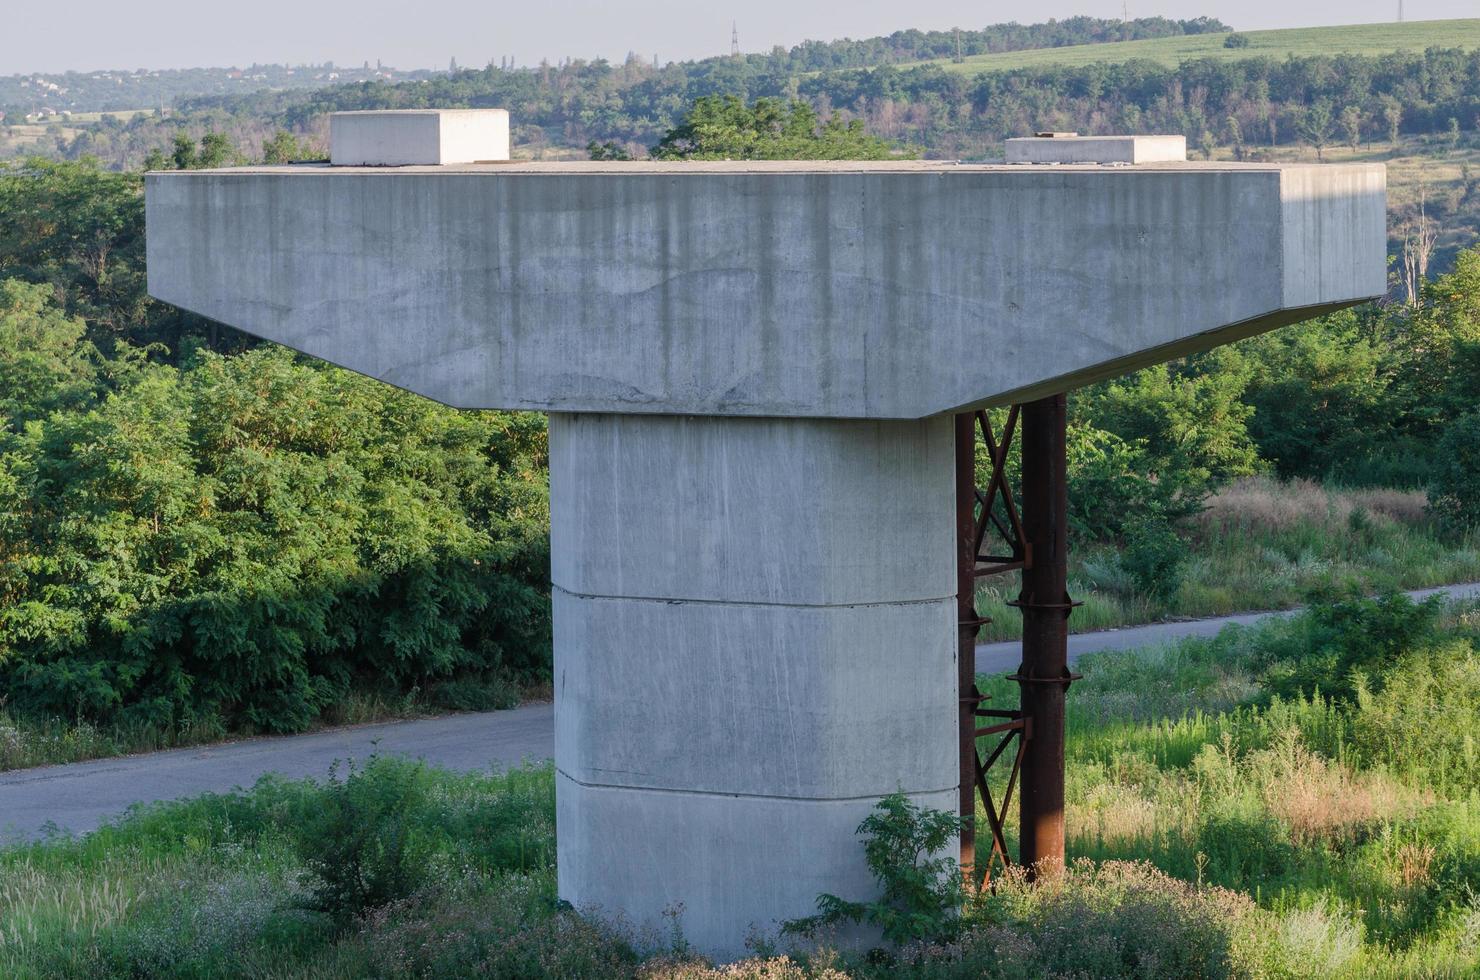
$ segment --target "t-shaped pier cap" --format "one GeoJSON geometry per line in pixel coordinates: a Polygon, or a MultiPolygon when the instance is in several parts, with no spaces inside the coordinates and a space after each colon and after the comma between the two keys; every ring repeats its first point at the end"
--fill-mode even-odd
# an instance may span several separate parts
{"type": "Polygon", "coordinates": [[[510,127],[508,111],[501,109],[472,109],[468,110],[407,110],[336,112],[330,116],[331,164],[335,166],[390,166],[463,164],[510,161],[510,127]]]}
{"type": "Polygon", "coordinates": [[[1179,135],[1082,136],[1075,133],[1041,133],[1033,137],[1007,139],[1006,144],[1006,161],[1011,164],[1133,164],[1186,161],[1186,139],[1179,135]]]}

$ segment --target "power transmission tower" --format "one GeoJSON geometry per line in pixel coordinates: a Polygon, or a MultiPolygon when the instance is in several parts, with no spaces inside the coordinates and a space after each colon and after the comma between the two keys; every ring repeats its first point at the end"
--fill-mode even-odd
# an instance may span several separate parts
{"type": "Polygon", "coordinates": [[[731,57],[738,57],[740,52],[738,38],[738,31],[737,22],[732,21],[731,57]]]}
{"type": "Polygon", "coordinates": [[[955,37],[955,63],[963,63],[960,27],[954,29],[955,37]]]}

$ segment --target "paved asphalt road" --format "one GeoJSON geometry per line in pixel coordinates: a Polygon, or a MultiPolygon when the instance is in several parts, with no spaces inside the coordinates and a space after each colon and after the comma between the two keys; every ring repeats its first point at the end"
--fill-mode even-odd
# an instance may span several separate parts
{"type": "MultiPolygon", "coordinates": [[[[72,833],[86,833],[138,802],[163,800],[248,786],[268,771],[291,777],[322,776],[336,760],[367,757],[373,752],[404,755],[454,769],[515,766],[525,760],[544,760],[552,754],[553,714],[550,704],[534,704],[512,710],[346,728],[299,736],[266,738],[128,757],[0,773],[0,841],[36,838],[50,825],[72,833]]],[[[1211,636],[1230,623],[1246,624],[1287,613],[1263,613],[1138,627],[1071,636],[1070,662],[1087,653],[1158,645],[1187,636],[1211,636]]],[[[1012,642],[979,646],[978,665],[982,673],[1006,672],[1018,666],[1019,644],[1012,642]]],[[[1480,597],[1480,583],[1411,592],[1417,598],[1445,591],[1455,598],[1480,597]]]]}

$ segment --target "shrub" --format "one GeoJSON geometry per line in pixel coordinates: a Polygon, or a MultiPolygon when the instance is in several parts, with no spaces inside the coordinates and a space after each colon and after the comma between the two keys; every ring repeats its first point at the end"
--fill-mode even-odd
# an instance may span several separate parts
{"type": "Polygon", "coordinates": [[[429,692],[431,702],[436,706],[457,711],[485,711],[506,709],[515,707],[521,702],[522,691],[506,677],[495,674],[491,676],[456,678],[436,684],[429,692]]]}
{"type": "Polygon", "coordinates": [[[1020,873],[1009,874],[992,893],[985,893],[960,941],[962,968],[945,975],[964,977],[1021,977],[1168,978],[1207,978],[1233,976],[1240,972],[1234,957],[1236,936],[1253,909],[1248,899],[1220,889],[1201,889],[1177,880],[1144,863],[1080,861],[1068,868],[1060,878],[1028,884],[1020,873]]]}
{"type": "Polygon", "coordinates": [[[1200,510],[1205,487],[1185,487],[1170,479],[1156,479],[1145,474],[1153,467],[1143,443],[1132,442],[1091,426],[1073,425],[1068,435],[1069,518],[1075,537],[1096,541],[1112,541],[1124,535],[1129,527],[1149,521],[1171,521],[1188,516],[1200,510]]]}
{"type": "Polygon", "coordinates": [[[415,781],[403,778],[388,764],[373,758],[364,770],[350,766],[344,779],[332,775],[315,805],[302,814],[304,821],[296,835],[296,849],[311,877],[311,907],[343,922],[411,895],[422,883],[427,870],[412,840],[411,810],[422,802],[415,781]]]}
{"type": "Polygon", "coordinates": [[[1120,564],[1130,577],[1136,592],[1163,601],[1171,601],[1181,589],[1182,571],[1188,558],[1188,547],[1164,519],[1154,518],[1136,523],[1128,529],[1126,544],[1120,555],[1120,564]]]}
{"type": "Polygon", "coordinates": [[[299,797],[287,810],[294,849],[307,869],[311,906],[343,922],[411,896],[439,869],[458,868],[485,874],[536,871],[554,866],[553,783],[546,770],[516,770],[501,777],[494,786],[480,785],[477,793],[458,792],[446,779],[421,765],[391,758],[374,757],[362,768],[349,767],[343,779],[334,774],[328,782],[299,797]]]}
{"type": "Polygon", "coordinates": [[[1290,865],[1296,855],[1288,830],[1267,814],[1214,813],[1197,828],[1197,851],[1206,856],[1209,871],[1217,881],[1240,887],[1253,888],[1258,883],[1277,879],[1290,865]]]}
{"type": "Polygon", "coordinates": [[[1445,600],[1439,595],[1417,603],[1402,593],[1392,593],[1376,598],[1317,599],[1300,625],[1304,629],[1290,632],[1283,642],[1271,643],[1260,658],[1267,688],[1276,695],[1296,695],[1318,689],[1325,694],[1345,699],[1353,699],[1359,686],[1381,687],[1384,677],[1408,654],[1425,650],[1436,642],[1438,620],[1445,600]]]}
{"type": "Polygon", "coordinates": [[[1244,49],[1249,47],[1251,42],[1247,35],[1237,32],[1228,34],[1224,41],[1224,47],[1227,49],[1244,49]]]}
{"type": "Polygon", "coordinates": [[[1452,641],[1428,650],[1417,651],[1379,679],[1374,692],[1365,681],[1356,688],[1351,728],[1352,741],[1365,762],[1415,777],[1428,786],[1464,788],[1480,785],[1480,750],[1476,733],[1480,731],[1480,658],[1469,641],[1452,641]]]}
{"type": "Polygon", "coordinates": [[[413,978],[474,976],[508,980],[629,977],[635,974],[638,956],[622,932],[556,904],[554,874],[548,871],[508,876],[487,883],[476,878],[459,878],[370,914],[351,941],[359,957],[345,956],[348,975],[356,975],[356,968],[373,970],[375,976],[413,978]]]}
{"type": "Polygon", "coordinates": [[[849,901],[827,893],[818,897],[819,915],[784,923],[783,933],[806,935],[830,924],[867,922],[880,927],[886,940],[893,943],[947,939],[956,930],[963,892],[956,860],[942,854],[961,832],[960,818],[953,814],[920,807],[900,792],[883,798],[856,831],[865,838],[865,859],[883,893],[876,899],[864,902],[849,901]]]}
{"type": "Polygon", "coordinates": [[[1453,533],[1458,534],[1480,525],[1480,411],[1471,411],[1459,417],[1447,427],[1437,446],[1438,469],[1430,487],[1431,510],[1440,523],[1453,533]]]}

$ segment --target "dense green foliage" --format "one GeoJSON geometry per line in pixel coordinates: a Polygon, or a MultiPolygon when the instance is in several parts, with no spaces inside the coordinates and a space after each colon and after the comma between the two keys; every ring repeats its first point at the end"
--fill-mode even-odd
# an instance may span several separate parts
{"type": "MultiPolygon", "coordinates": [[[[81,324],[53,314],[25,338],[40,381],[28,406],[0,434],[0,686],[20,707],[97,718],[128,715],[159,723],[189,724],[216,715],[229,724],[280,730],[301,729],[358,682],[401,688],[487,671],[536,681],[547,674],[547,506],[543,470],[543,420],[532,416],[455,412],[351,374],[302,364],[286,351],[269,347],[230,357],[198,351],[179,368],[136,361],[107,361],[110,376],[86,376],[81,324]]],[[[3,294],[35,302],[35,289],[8,283],[3,294]]]]}
{"type": "Polygon", "coordinates": [[[1446,525],[1458,529],[1480,526],[1480,410],[1466,412],[1447,428],[1437,447],[1437,470],[1433,484],[1435,510],[1446,525]]]}
{"type": "MultiPolygon", "coordinates": [[[[821,123],[810,103],[763,98],[748,107],[735,96],[699,98],[680,124],[670,131],[651,151],[654,159],[732,160],[800,160],[886,159],[900,154],[889,141],[865,133],[861,120],[846,122],[836,115],[821,123]]],[[[613,151],[603,146],[601,154],[593,152],[593,158],[610,158],[613,151]]]]}
{"type": "Polygon", "coordinates": [[[1082,537],[1104,540],[1122,535],[1129,526],[1160,518],[1176,521],[1194,512],[1209,493],[1231,480],[1273,470],[1280,477],[1328,479],[1348,484],[1419,487],[1434,483],[1440,515],[1457,534],[1476,524],[1472,488],[1480,483],[1480,452],[1470,414],[1480,385],[1480,249],[1460,252],[1454,269],[1428,284],[1419,306],[1372,306],[1340,313],[1089,388],[1072,398],[1071,494],[1075,524],[1082,537]]]}
{"type": "MultiPolygon", "coordinates": [[[[139,347],[162,342],[171,351],[179,351],[181,338],[190,334],[220,338],[221,330],[173,307],[152,300],[146,293],[144,209],[141,178],[137,175],[106,172],[92,162],[70,163],[32,159],[0,169],[0,279],[14,278],[48,285],[67,313],[85,319],[88,339],[104,352],[111,352],[118,340],[139,347]]],[[[243,341],[234,331],[223,331],[239,346],[243,341]]]]}

